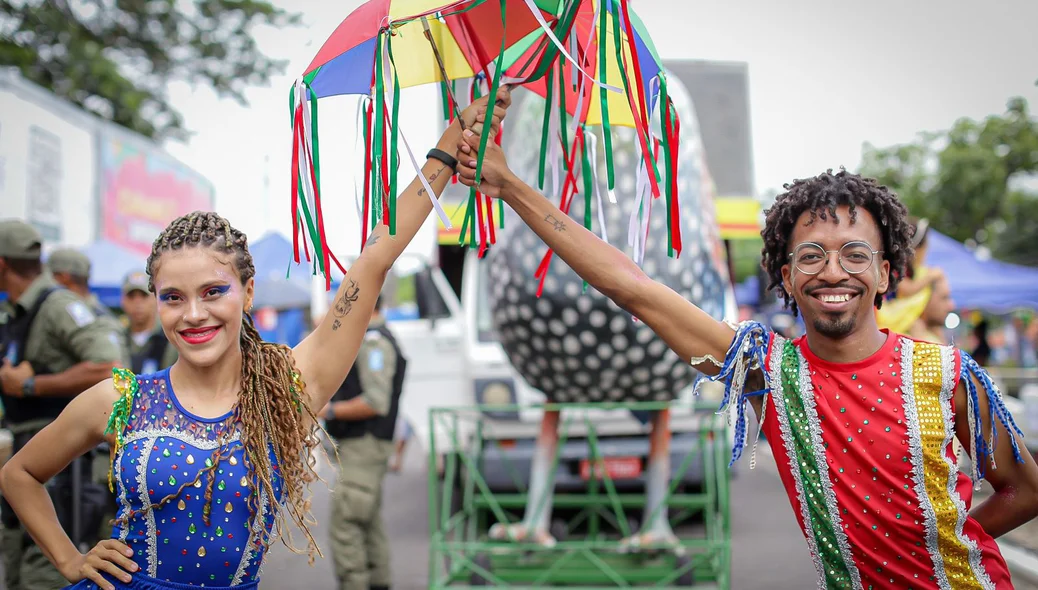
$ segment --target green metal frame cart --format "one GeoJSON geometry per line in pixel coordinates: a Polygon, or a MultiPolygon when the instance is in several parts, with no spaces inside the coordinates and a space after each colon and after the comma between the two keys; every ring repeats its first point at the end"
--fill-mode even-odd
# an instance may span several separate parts
{"type": "MultiPolygon", "coordinates": [[[[430,413],[430,433],[439,432],[450,441],[451,453],[436,448],[437,435],[430,436],[430,589],[480,587],[539,588],[563,586],[583,590],[632,587],[728,589],[730,574],[731,534],[729,511],[729,472],[727,468],[730,430],[723,415],[701,410],[701,426],[694,449],[690,450],[682,464],[673,469],[664,505],[668,507],[668,519],[678,538],[677,545],[631,549],[620,542],[633,533],[647,501],[644,493],[621,493],[606,470],[588,480],[587,490],[576,493],[554,493],[551,532],[559,541],[549,548],[532,542],[495,541],[487,537],[490,526],[496,522],[511,523],[520,520],[528,499],[527,489],[517,493],[494,493],[481,475],[481,461],[499,443],[486,432],[494,423],[485,417],[489,413],[529,411],[531,406],[472,406],[461,408],[433,408],[430,413]],[[692,492],[678,484],[695,459],[702,467],[702,485],[692,492]],[[434,467],[442,453],[443,478],[434,467]]],[[[669,406],[661,402],[637,403],[547,404],[534,408],[562,410],[558,448],[562,449],[572,423],[583,423],[589,459],[594,465],[602,460],[601,441],[586,410],[659,410],[669,406]]],[[[556,452],[552,469],[553,474],[560,458],[556,452]]]]}

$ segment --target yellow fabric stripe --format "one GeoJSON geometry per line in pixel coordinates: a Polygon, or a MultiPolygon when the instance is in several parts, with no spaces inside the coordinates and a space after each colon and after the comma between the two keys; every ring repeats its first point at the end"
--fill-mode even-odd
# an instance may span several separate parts
{"type": "MultiPolygon", "coordinates": [[[[424,34],[424,30],[421,20],[416,20],[394,29],[395,34],[391,39],[401,88],[440,82],[441,76],[432,48],[424,34]]],[[[473,77],[474,73],[467,61],[448,27],[434,18],[429,18],[428,22],[431,34],[442,57],[447,74],[450,79],[463,79],[473,77]]],[[[392,80],[389,67],[387,66],[385,88],[392,89],[392,80]]]]}
{"type": "Polygon", "coordinates": [[[949,424],[951,391],[944,392],[944,371],[954,367],[943,367],[941,349],[937,345],[917,342],[914,346],[913,365],[913,383],[923,456],[925,490],[930,502],[936,527],[938,555],[931,556],[937,568],[942,568],[951,587],[957,589],[983,589],[969,562],[969,550],[956,533],[961,512],[951,496],[955,476],[944,452],[954,431],[953,424],[949,424]]]}
{"type": "MultiPolygon", "coordinates": [[[[632,110],[626,92],[607,92],[610,126],[635,127],[632,110]]],[[[607,43],[607,84],[623,88],[619,64],[614,46],[613,34],[614,26],[611,16],[607,22],[607,30],[604,34],[597,32],[599,43],[607,43]]],[[[629,43],[625,32],[621,30],[622,50],[627,66],[627,74],[631,87],[633,103],[640,107],[629,43]]],[[[602,126],[602,115],[598,87],[592,86],[593,91],[590,97],[590,104],[586,124],[594,126],[602,126]]],[[[600,65],[596,65],[594,74],[599,80],[600,65]]],[[[559,67],[571,67],[562,59],[559,67]]],[[[646,96],[646,100],[652,101],[651,97],[646,96]]],[[[660,134],[657,128],[656,135],[660,134]]],[[[586,39],[578,39],[582,42],[586,39]]]]}

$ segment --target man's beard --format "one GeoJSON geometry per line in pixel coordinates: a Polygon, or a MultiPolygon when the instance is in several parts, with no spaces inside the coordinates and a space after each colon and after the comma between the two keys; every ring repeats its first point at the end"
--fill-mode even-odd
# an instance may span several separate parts
{"type": "Polygon", "coordinates": [[[839,338],[844,337],[851,333],[854,329],[856,324],[856,318],[852,313],[835,317],[824,314],[814,319],[813,324],[814,329],[822,335],[831,338],[839,338]]]}

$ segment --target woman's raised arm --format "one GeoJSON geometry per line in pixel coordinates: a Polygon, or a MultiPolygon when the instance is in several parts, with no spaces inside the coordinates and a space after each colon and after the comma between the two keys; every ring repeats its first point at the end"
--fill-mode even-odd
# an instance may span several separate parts
{"type": "MultiPolygon", "coordinates": [[[[320,411],[342,383],[355,359],[375,304],[389,270],[425,221],[432,210],[432,204],[420,178],[416,177],[398,197],[397,210],[397,231],[395,236],[389,236],[387,227],[381,224],[372,232],[361,254],[349,269],[336,295],[332,307],[315,330],[294,348],[294,355],[311,400],[311,407],[314,412],[320,411]]],[[[422,173],[438,198],[454,171],[438,158],[428,158],[422,168],[422,173]]],[[[484,97],[470,104],[460,116],[473,131],[481,131],[488,97],[484,97]]],[[[456,119],[441,136],[436,148],[448,154],[454,154],[462,132],[456,119]]],[[[509,89],[503,88],[498,91],[490,132],[496,133],[511,101],[509,89]]]]}

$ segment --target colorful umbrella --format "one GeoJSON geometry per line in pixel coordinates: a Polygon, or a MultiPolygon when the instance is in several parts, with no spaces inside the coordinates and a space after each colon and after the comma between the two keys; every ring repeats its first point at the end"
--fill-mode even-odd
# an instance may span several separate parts
{"type": "MultiPolygon", "coordinates": [[[[446,119],[453,119],[458,110],[455,81],[472,78],[470,97],[495,93],[501,84],[525,85],[549,98],[557,78],[562,118],[572,117],[576,125],[615,124],[637,127],[642,138],[655,196],[659,196],[653,158],[648,148],[654,141],[648,129],[654,80],[665,91],[659,60],[642,25],[627,7],[627,0],[397,0],[370,0],[352,12],[328,39],[292,89],[290,103],[293,126],[293,236],[295,256],[298,263],[300,235],[308,258],[307,236],[313,244],[315,269],[329,276],[329,263],[335,259],[327,247],[320,198],[320,173],[317,99],[346,93],[365,96],[364,134],[366,149],[364,234],[381,219],[395,233],[395,196],[388,192],[396,187],[399,92],[401,88],[439,82],[443,90],[446,119]],[[596,70],[604,77],[623,82],[623,90],[594,78],[596,70]],[[601,89],[600,101],[589,99],[595,87],[601,89]],[[394,89],[387,99],[387,87],[394,89]]],[[[485,227],[494,241],[490,201],[477,194],[472,190],[465,226],[471,221],[473,238],[478,217],[481,248],[486,246],[485,227]]],[[[425,186],[439,217],[447,228],[452,227],[431,189],[425,186]]],[[[546,124],[541,144],[546,145],[550,128],[546,124]]],[[[565,123],[559,138],[568,145],[565,123]]],[[[404,139],[413,166],[419,168],[404,139]]],[[[477,160],[481,162],[486,135],[477,160]]]]}

